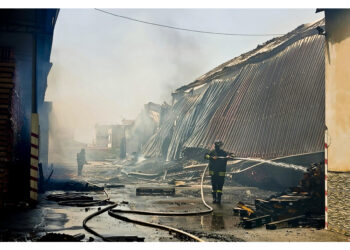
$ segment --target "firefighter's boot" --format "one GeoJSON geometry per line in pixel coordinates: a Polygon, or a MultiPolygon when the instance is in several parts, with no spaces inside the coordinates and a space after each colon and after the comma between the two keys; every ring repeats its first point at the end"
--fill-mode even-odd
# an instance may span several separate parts
{"type": "Polygon", "coordinates": [[[220,191],[218,194],[217,192],[217,197],[216,202],[217,204],[221,204],[221,198],[222,194],[220,191]]]}
{"type": "Polygon", "coordinates": [[[212,193],[213,199],[213,203],[217,203],[217,198],[216,193],[214,190],[212,193]]]}

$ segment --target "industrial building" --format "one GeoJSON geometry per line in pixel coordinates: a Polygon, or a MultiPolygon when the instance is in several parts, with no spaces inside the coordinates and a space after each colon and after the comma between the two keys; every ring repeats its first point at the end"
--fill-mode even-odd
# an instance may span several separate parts
{"type": "Polygon", "coordinates": [[[158,128],[159,124],[159,119],[161,110],[161,106],[155,103],[149,102],[144,107],[138,115],[135,120],[128,120],[122,119],[121,124],[103,125],[96,124],[95,129],[95,137],[93,143],[88,147],[87,157],[91,160],[99,160],[120,158],[124,159],[128,156],[133,157],[140,154],[143,147],[158,128]]]}
{"type": "Polygon", "coordinates": [[[237,155],[270,159],[284,156],[323,151],[324,129],[324,36],[319,35],[316,28],[324,25],[323,20],[309,25],[303,25],[283,36],[271,40],[251,51],[229,61],[217,67],[193,82],[178,89],[173,94],[175,101],[167,115],[167,122],[162,125],[157,133],[145,147],[144,151],[145,155],[154,157],[159,156],[164,152],[167,160],[178,159],[183,151],[194,149],[209,149],[216,138],[224,141],[224,149],[237,155]]]}
{"type": "MultiPolygon", "coordinates": [[[[144,148],[145,155],[151,157],[163,157],[170,161],[191,155],[201,156],[203,151],[210,149],[215,139],[224,141],[224,149],[244,157],[255,157],[267,159],[279,159],[305,165],[315,162],[322,162],[325,156],[328,170],[326,192],[328,199],[326,206],[326,228],[348,234],[350,231],[350,222],[347,218],[349,213],[349,194],[346,190],[349,185],[349,162],[347,150],[350,139],[349,130],[349,92],[348,53],[349,49],[350,15],[349,10],[317,10],[325,12],[325,19],[312,24],[303,25],[283,36],[271,40],[251,51],[220,65],[197,79],[193,82],[178,89],[173,94],[173,105],[168,112],[164,123],[144,148]],[[326,139],[326,157],[324,153],[324,143],[326,139]]],[[[284,173],[288,178],[279,175],[278,181],[288,186],[295,184],[300,177],[284,173]]],[[[262,166],[260,174],[267,170],[262,166]]]]}
{"type": "Polygon", "coordinates": [[[350,10],[346,9],[321,9],[317,11],[324,11],[325,15],[325,96],[325,119],[326,127],[325,140],[326,164],[328,171],[326,175],[326,196],[328,201],[326,205],[326,228],[349,235],[350,235],[350,220],[349,216],[350,210],[350,197],[349,193],[350,181],[350,157],[349,153],[350,143],[350,75],[349,71],[350,56],[350,10]]]}
{"type": "MultiPolygon", "coordinates": [[[[224,224],[221,207],[210,207],[204,200],[203,184],[206,169],[201,178],[198,169],[203,167],[204,153],[212,149],[215,141],[222,141],[224,150],[233,154],[231,164],[238,169],[246,168],[245,173],[236,172],[224,173],[222,177],[243,184],[226,196],[226,210],[232,218],[232,208],[228,200],[238,193],[252,200],[251,189],[241,192],[246,182],[252,187],[263,188],[261,193],[275,192],[298,186],[311,163],[317,165],[322,181],[321,196],[316,198],[325,229],[350,236],[350,173],[350,157],[348,153],[350,146],[350,88],[349,84],[350,10],[338,9],[317,9],[325,13],[325,18],[313,23],[301,25],[287,34],[270,40],[252,50],[222,64],[188,84],[178,88],[172,94],[172,104],[146,103],[135,120],[122,120],[120,124],[106,125],[96,125],[94,141],[90,146],[73,141],[73,134],[61,134],[62,152],[56,151],[58,158],[69,153],[69,160],[75,164],[77,149],[86,148],[88,161],[101,161],[85,168],[86,177],[100,182],[101,187],[79,177],[53,181],[51,187],[59,186],[63,189],[73,187],[73,191],[104,191],[107,197],[102,200],[75,194],[62,194],[72,200],[59,200],[56,206],[87,207],[84,211],[88,212],[90,207],[110,205],[110,209],[99,209],[83,220],[83,227],[73,225],[74,230],[87,230],[86,221],[108,210],[109,216],[121,219],[123,210],[113,210],[118,204],[113,202],[106,191],[108,186],[113,198],[123,199],[120,204],[134,210],[137,199],[142,201],[140,206],[149,205],[151,209],[169,206],[172,212],[135,211],[143,215],[152,215],[155,220],[161,221],[159,214],[170,216],[163,221],[180,224],[172,215],[185,215],[195,206],[205,205],[209,210],[193,212],[194,215],[203,214],[197,224],[204,228],[206,223],[217,230],[215,220],[219,220],[220,225],[224,224]],[[189,188],[180,190],[181,196],[173,200],[138,197],[150,193],[157,189],[169,196],[175,195],[175,188],[189,188]],[[280,162],[299,167],[303,170],[271,166],[271,162],[280,162]],[[201,202],[193,201],[200,195],[192,190],[200,179],[201,202]],[[253,164],[251,159],[261,160],[259,168],[250,168],[253,164]],[[138,181],[148,183],[150,187],[137,187],[138,181]],[[131,206],[125,197],[132,199],[131,206]],[[103,171],[99,177],[99,166],[103,171]],[[187,212],[179,212],[183,207],[187,212]]],[[[0,12],[0,209],[21,205],[36,205],[38,201],[38,183],[47,171],[49,164],[49,140],[51,103],[44,101],[48,74],[52,66],[50,56],[55,24],[59,13],[59,9],[28,9],[2,10],[0,12]]],[[[301,191],[295,195],[297,203],[315,194],[301,191]]],[[[104,237],[95,232],[91,234],[107,241],[120,240],[119,236],[104,237]]],[[[64,208],[80,219],[84,210],[64,208]]],[[[60,171],[76,171],[72,163],[66,170],[63,162],[60,171]]],[[[143,237],[129,236],[138,242],[143,237]]],[[[58,219],[54,216],[47,221],[58,219]]]]}
{"type": "Polygon", "coordinates": [[[20,201],[27,202],[31,200],[35,202],[37,198],[38,165],[39,161],[43,164],[44,168],[48,165],[48,145],[49,115],[52,104],[44,101],[47,84],[47,76],[52,66],[50,55],[55,24],[59,11],[55,9],[0,9],[0,51],[1,55],[0,62],[1,85],[0,89],[1,99],[1,132],[0,187],[0,207],[20,201]],[[40,132],[32,137],[33,127],[37,127],[40,122],[40,132]],[[37,140],[40,135],[40,146],[37,140]]]}

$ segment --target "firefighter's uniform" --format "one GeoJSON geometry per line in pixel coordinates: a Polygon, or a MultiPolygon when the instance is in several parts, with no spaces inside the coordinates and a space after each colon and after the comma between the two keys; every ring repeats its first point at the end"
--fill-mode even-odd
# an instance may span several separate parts
{"type": "Polygon", "coordinates": [[[225,179],[227,160],[228,153],[223,150],[218,148],[218,149],[213,150],[206,154],[205,155],[205,159],[209,160],[209,174],[211,177],[212,188],[213,202],[216,203],[220,203],[221,201],[222,191],[225,179]],[[214,158],[215,156],[219,158],[215,159],[214,158]]]}

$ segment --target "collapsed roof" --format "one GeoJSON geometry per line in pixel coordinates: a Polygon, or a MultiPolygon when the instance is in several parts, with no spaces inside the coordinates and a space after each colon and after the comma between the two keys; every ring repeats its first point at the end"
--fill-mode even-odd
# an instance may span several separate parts
{"type": "Polygon", "coordinates": [[[164,115],[162,124],[144,147],[143,154],[148,157],[163,157],[169,160],[178,159],[185,149],[210,149],[215,140],[222,140],[224,144],[223,149],[242,157],[251,157],[272,158],[305,153],[322,151],[325,125],[324,108],[324,83],[325,79],[324,66],[324,36],[318,34],[316,27],[324,25],[324,19],[314,23],[300,26],[288,34],[271,40],[251,51],[233,59],[215,68],[189,84],[179,88],[173,94],[175,102],[164,115]]]}

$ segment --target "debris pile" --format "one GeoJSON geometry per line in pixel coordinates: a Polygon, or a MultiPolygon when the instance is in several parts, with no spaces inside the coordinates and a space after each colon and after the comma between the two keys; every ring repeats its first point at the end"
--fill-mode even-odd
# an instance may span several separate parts
{"type": "Polygon", "coordinates": [[[136,189],[136,194],[137,196],[146,195],[159,195],[170,196],[174,196],[175,194],[175,188],[169,187],[140,187],[136,189]]]}
{"type": "Polygon", "coordinates": [[[247,229],[266,225],[266,229],[273,230],[279,228],[302,226],[307,226],[321,228],[324,226],[324,193],[323,189],[324,185],[324,166],[323,162],[318,164],[312,164],[301,180],[298,186],[290,188],[285,192],[277,196],[271,196],[268,200],[258,199],[255,200],[255,209],[251,206],[239,202],[233,211],[235,215],[239,215],[242,219],[242,226],[247,229]]]}
{"type": "Polygon", "coordinates": [[[48,200],[57,201],[59,205],[70,206],[84,207],[97,206],[102,206],[106,205],[111,204],[108,199],[102,200],[96,200],[91,196],[82,195],[78,193],[64,193],[60,194],[51,194],[46,197],[48,200]]]}
{"type": "Polygon", "coordinates": [[[144,237],[132,236],[109,236],[111,237],[105,237],[105,239],[109,240],[107,241],[116,242],[144,242],[145,238],[144,237]]]}
{"type": "Polygon", "coordinates": [[[90,184],[87,182],[75,180],[51,180],[50,182],[45,185],[45,191],[55,190],[74,191],[103,191],[103,187],[99,187],[95,185],[90,184]]]}
{"type": "Polygon", "coordinates": [[[73,235],[57,233],[47,233],[47,234],[36,240],[33,241],[42,242],[78,242],[82,241],[85,237],[85,235],[83,234],[79,234],[73,235]]]}

